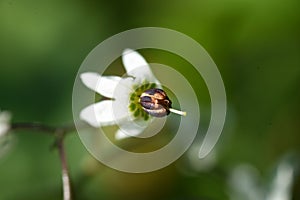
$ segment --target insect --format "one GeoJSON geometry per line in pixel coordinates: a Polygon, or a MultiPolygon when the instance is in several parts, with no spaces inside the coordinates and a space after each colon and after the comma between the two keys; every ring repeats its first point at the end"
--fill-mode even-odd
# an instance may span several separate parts
{"type": "Polygon", "coordinates": [[[186,112],[176,110],[172,108],[172,102],[169,98],[164,90],[156,88],[152,88],[145,91],[141,94],[139,101],[144,111],[148,113],[150,115],[156,117],[163,117],[169,115],[171,111],[172,112],[181,115],[185,116],[186,112]]]}

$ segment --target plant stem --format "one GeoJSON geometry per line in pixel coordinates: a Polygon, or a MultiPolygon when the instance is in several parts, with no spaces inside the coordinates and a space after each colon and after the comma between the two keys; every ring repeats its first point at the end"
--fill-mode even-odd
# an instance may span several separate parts
{"type": "Polygon", "coordinates": [[[71,183],[69,173],[66,156],[64,147],[63,143],[63,139],[64,135],[63,132],[57,139],[57,146],[59,153],[59,155],[61,163],[62,175],[63,193],[63,199],[66,200],[71,200],[71,183]]]}
{"type": "Polygon", "coordinates": [[[75,131],[76,129],[74,124],[72,124],[68,126],[54,127],[39,123],[34,122],[34,123],[29,122],[31,123],[15,123],[11,124],[11,126],[10,131],[21,130],[30,130],[42,132],[47,134],[52,135],[55,137],[55,147],[58,149],[62,172],[63,196],[63,200],[71,200],[72,198],[71,188],[71,184],[69,172],[67,162],[64,146],[63,144],[65,135],[68,133],[75,131]]]}
{"type": "Polygon", "coordinates": [[[24,122],[20,123],[12,123],[11,126],[10,130],[12,131],[15,130],[29,130],[40,131],[49,134],[54,134],[57,128],[56,128],[46,125],[39,123],[33,122],[31,123],[24,122]]]}

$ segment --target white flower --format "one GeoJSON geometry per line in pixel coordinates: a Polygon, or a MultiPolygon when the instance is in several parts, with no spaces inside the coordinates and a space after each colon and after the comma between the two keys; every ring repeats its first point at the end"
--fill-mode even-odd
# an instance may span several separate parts
{"type": "MultiPolygon", "coordinates": [[[[150,124],[154,119],[142,108],[140,100],[142,94],[146,91],[153,88],[161,88],[160,82],[156,79],[151,70],[149,65],[143,57],[138,53],[130,49],[123,50],[122,61],[127,74],[123,77],[115,76],[102,76],[94,72],[90,72],[82,73],[80,77],[82,81],[87,87],[105,97],[106,99],[88,106],[81,111],[80,118],[92,126],[96,128],[103,126],[118,125],[119,129],[116,133],[115,138],[120,139],[126,138],[132,136],[136,136],[143,132],[150,124]]],[[[185,112],[178,111],[169,107],[166,111],[182,115],[185,115],[185,112]]],[[[162,106],[159,107],[164,110],[162,106]]]]}
{"type": "Polygon", "coordinates": [[[7,135],[5,134],[9,131],[10,127],[11,114],[10,113],[6,111],[2,111],[2,113],[0,110],[0,138],[5,135],[7,135]]]}
{"type": "Polygon", "coordinates": [[[122,55],[122,61],[128,76],[122,78],[117,76],[102,76],[97,73],[93,72],[82,73],[80,77],[82,81],[87,87],[105,97],[110,98],[107,100],[103,100],[90,105],[82,110],[80,114],[80,118],[92,126],[96,128],[103,126],[118,125],[119,129],[115,136],[116,139],[120,139],[139,135],[148,125],[151,121],[151,117],[142,109],[139,103],[139,97],[144,90],[152,88],[160,88],[160,83],[154,76],[146,60],[138,53],[129,49],[125,49],[122,55]]]}

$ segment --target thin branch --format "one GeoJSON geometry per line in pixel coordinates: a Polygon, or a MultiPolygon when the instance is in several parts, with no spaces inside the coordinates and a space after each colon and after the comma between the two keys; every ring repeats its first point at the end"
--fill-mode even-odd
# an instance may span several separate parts
{"type": "Polygon", "coordinates": [[[66,156],[64,147],[63,143],[65,135],[76,130],[76,128],[74,124],[68,125],[69,126],[54,127],[39,123],[12,123],[11,126],[10,131],[19,130],[28,130],[39,131],[47,134],[52,135],[55,137],[55,142],[54,146],[58,149],[62,172],[63,197],[64,200],[71,200],[72,198],[71,187],[71,183],[69,173],[66,156]]]}
{"type": "Polygon", "coordinates": [[[60,132],[56,133],[58,134],[57,138],[56,143],[59,153],[59,155],[61,163],[62,175],[63,193],[63,199],[66,200],[70,200],[72,199],[71,192],[71,184],[69,172],[67,162],[64,146],[63,144],[64,132],[60,132]]]}
{"type": "Polygon", "coordinates": [[[12,123],[11,126],[10,130],[12,131],[15,130],[32,130],[44,132],[50,134],[54,134],[57,129],[57,128],[49,126],[44,124],[33,122],[32,123],[24,122],[25,123],[21,122],[23,123],[12,123]]]}
{"type": "Polygon", "coordinates": [[[59,130],[65,133],[67,133],[75,131],[76,129],[75,125],[73,124],[68,125],[59,127],[55,127],[51,126],[36,122],[22,122],[20,123],[12,123],[10,129],[10,131],[18,130],[22,130],[39,131],[52,135],[56,133],[59,130]]]}

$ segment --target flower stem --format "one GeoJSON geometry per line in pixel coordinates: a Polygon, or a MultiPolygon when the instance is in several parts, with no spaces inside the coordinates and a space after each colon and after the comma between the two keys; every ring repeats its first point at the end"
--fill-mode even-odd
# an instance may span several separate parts
{"type": "Polygon", "coordinates": [[[12,123],[11,126],[10,130],[12,131],[15,130],[29,130],[40,131],[49,134],[54,134],[54,133],[56,130],[56,128],[46,125],[39,123],[34,123],[36,122],[30,123],[26,123],[26,122],[24,123],[12,123]]]}
{"type": "Polygon", "coordinates": [[[39,131],[47,134],[54,135],[59,130],[65,133],[67,133],[75,131],[76,129],[74,124],[72,124],[65,126],[55,127],[51,126],[36,122],[23,122],[19,123],[12,123],[9,131],[22,130],[39,131]]]}
{"type": "Polygon", "coordinates": [[[62,132],[58,132],[58,137],[56,143],[59,153],[59,155],[61,163],[62,175],[63,193],[63,199],[66,200],[71,200],[71,184],[69,172],[67,162],[65,151],[63,143],[64,133],[62,132]]]}
{"type": "Polygon", "coordinates": [[[76,129],[74,124],[68,125],[69,126],[54,127],[39,123],[13,123],[12,125],[11,123],[10,131],[21,130],[30,130],[37,131],[51,135],[55,136],[55,144],[54,146],[58,149],[62,172],[63,195],[63,200],[70,200],[72,199],[71,190],[71,183],[69,173],[66,156],[64,147],[63,142],[64,142],[64,138],[67,133],[74,132],[76,129]]]}

